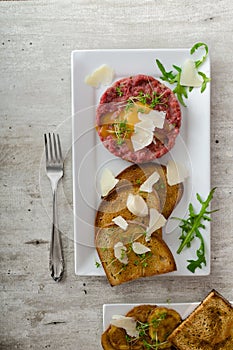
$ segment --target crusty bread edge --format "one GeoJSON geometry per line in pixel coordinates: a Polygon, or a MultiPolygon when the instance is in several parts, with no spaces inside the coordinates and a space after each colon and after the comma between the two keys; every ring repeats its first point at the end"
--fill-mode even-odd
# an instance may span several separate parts
{"type": "Polygon", "coordinates": [[[213,297],[217,297],[223,300],[226,305],[231,308],[233,308],[233,305],[222,295],[216,290],[214,289],[212,289],[206,296],[196,307],[182,322],[173,332],[169,335],[168,340],[175,346],[174,342],[173,344],[173,339],[183,326],[185,324],[191,319],[192,319],[195,314],[198,313],[199,310],[203,309],[204,306],[209,303],[209,302],[213,297]]]}
{"type": "MultiPolygon", "coordinates": [[[[168,271],[164,272],[151,274],[143,276],[136,277],[137,281],[139,279],[145,279],[157,276],[161,276],[173,272],[177,270],[177,267],[176,262],[174,256],[171,251],[171,250],[165,241],[162,239],[161,234],[155,232],[158,232],[163,229],[160,228],[152,234],[152,236],[156,236],[159,241],[166,246],[166,250],[167,249],[172,262],[172,266],[168,271]]],[[[106,264],[102,264],[102,266],[105,272],[106,277],[109,283],[112,287],[128,283],[134,280],[135,280],[135,278],[133,277],[128,279],[128,280],[121,282],[120,283],[113,279],[111,277],[108,270],[105,265],[106,264]]],[[[95,243],[97,252],[99,256],[100,260],[101,260],[100,248],[98,247],[96,243],[95,243]]],[[[98,240],[98,233],[104,228],[99,228],[99,229],[95,238],[95,242],[98,240]]],[[[112,226],[114,226],[114,224],[112,225],[107,225],[107,227],[112,226]]]]}

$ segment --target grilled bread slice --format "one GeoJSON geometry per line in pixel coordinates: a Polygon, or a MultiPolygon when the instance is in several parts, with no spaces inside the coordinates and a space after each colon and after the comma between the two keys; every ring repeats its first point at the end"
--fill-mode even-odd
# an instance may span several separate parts
{"type": "Polygon", "coordinates": [[[140,185],[146,180],[147,180],[150,175],[156,171],[160,177],[157,183],[153,187],[154,192],[156,192],[160,200],[160,211],[166,219],[169,217],[176,206],[179,202],[183,194],[183,184],[181,183],[171,186],[168,184],[166,174],[167,173],[166,166],[150,162],[152,163],[139,164],[141,165],[135,164],[123,170],[117,177],[120,181],[120,185],[122,180],[127,181],[135,186],[139,189],[140,185]]]}
{"type": "Polygon", "coordinates": [[[115,187],[108,195],[103,198],[97,211],[95,222],[96,233],[100,227],[104,227],[111,223],[112,219],[120,215],[126,220],[136,220],[148,225],[149,218],[141,218],[137,217],[127,210],[126,203],[129,193],[137,194],[139,193],[147,203],[149,208],[156,208],[167,219],[170,215],[175,207],[181,199],[183,192],[183,183],[171,186],[168,185],[166,177],[166,167],[155,163],[148,163],[140,165],[135,164],[122,171],[117,177],[119,181],[115,187]],[[159,180],[153,187],[152,193],[140,192],[140,186],[155,170],[160,175],[159,180]]]}
{"type": "Polygon", "coordinates": [[[125,232],[119,227],[115,225],[110,225],[104,228],[100,228],[96,236],[96,248],[107,277],[112,286],[118,285],[123,283],[143,277],[162,274],[176,270],[176,266],[174,258],[170,250],[161,237],[161,229],[153,233],[149,242],[145,242],[145,229],[141,226],[137,224],[129,224],[127,229],[125,232]],[[128,259],[128,263],[123,263],[115,257],[114,250],[114,246],[120,241],[124,246],[126,250],[124,253],[128,259]],[[132,242],[138,242],[146,246],[151,250],[143,254],[136,254],[132,248],[132,242]]]}
{"type": "Polygon", "coordinates": [[[103,197],[96,214],[95,225],[95,238],[96,248],[108,279],[111,285],[117,285],[141,277],[162,274],[176,270],[176,265],[171,252],[166,244],[162,239],[162,229],[157,230],[153,235],[149,242],[145,242],[145,233],[150,221],[149,215],[143,217],[134,215],[131,211],[129,211],[126,204],[129,194],[139,194],[145,201],[148,208],[155,208],[167,218],[168,218],[176,205],[181,199],[183,192],[183,184],[169,186],[166,177],[166,167],[155,163],[147,163],[140,165],[134,164],[122,171],[117,177],[119,181],[112,191],[107,196],[103,197]],[[127,255],[129,259],[128,264],[123,265],[114,255],[114,245],[119,242],[125,244],[127,249],[127,255]],[[159,179],[153,186],[152,192],[148,192],[140,191],[140,186],[155,172],[159,173],[159,179]],[[135,254],[131,247],[132,243],[136,241],[142,243],[150,248],[150,252],[146,253],[146,259],[143,261],[143,254],[140,256],[135,254]],[[122,216],[126,220],[129,225],[128,229],[124,232],[121,228],[113,224],[112,220],[118,216],[122,216]]]}
{"type": "MultiPolygon", "coordinates": [[[[127,221],[132,221],[134,220],[142,224],[146,228],[149,223],[149,216],[143,217],[138,217],[128,210],[126,205],[128,196],[130,193],[135,194],[139,194],[139,187],[126,182],[124,180],[117,186],[102,200],[97,212],[96,217],[95,223],[96,233],[98,230],[98,228],[105,227],[112,223],[112,219],[120,215],[127,221]]],[[[160,212],[160,201],[157,192],[148,193],[144,192],[140,193],[141,197],[145,200],[149,208],[155,208],[160,212]]]]}
{"type": "Polygon", "coordinates": [[[176,328],[168,338],[169,341],[179,350],[233,350],[233,307],[224,297],[214,290],[212,290],[199,306],[176,328]]]}

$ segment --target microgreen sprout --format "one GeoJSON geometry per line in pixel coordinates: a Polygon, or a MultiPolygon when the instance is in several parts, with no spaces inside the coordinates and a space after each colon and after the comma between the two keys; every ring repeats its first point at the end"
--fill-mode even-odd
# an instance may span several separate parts
{"type": "Polygon", "coordinates": [[[114,132],[116,136],[118,145],[122,145],[125,139],[131,131],[132,130],[128,127],[127,122],[126,120],[121,120],[119,121],[115,121],[117,122],[113,123],[114,132]]]}
{"type": "MultiPolygon", "coordinates": [[[[145,322],[137,321],[138,339],[141,339],[145,349],[152,349],[157,350],[163,345],[167,343],[167,341],[162,341],[164,342],[159,341],[157,331],[155,331],[155,335],[154,339],[149,342],[148,341],[148,333],[149,329],[151,326],[155,329],[159,327],[160,323],[166,318],[167,314],[168,313],[164,312],[160,314],[159,314],[157,318],[155,318],[150,322],[145,322]]],[[[135,339],[126,336],[127,342],[135,342],[135,339]]]]}
{"type": "Polygon", "coordinates": [[[122,95],[123,97],[123,91],[121,90],[121,86],[117,86],[116,89],[116,91],[117,95],[121,97],[122,95]]]}
{"type": "MultiPolygon", "coordinates": [[[[156,105],[166,105],[166,102],[163,102],[162,99],[164,92],[162,94],[158,95],[154,91],[151,95],[142,91],[140,91],[137,96],[131,96],[127,101],[126,105],[125,110],[128,111],[134,107],[137,102],[139,102],[144,105],[147,105],[149,108],[154,109],[156,105]]],[[[143,113],[145,113],[145,110],[141,107],[136,111],[143,113]]]]}

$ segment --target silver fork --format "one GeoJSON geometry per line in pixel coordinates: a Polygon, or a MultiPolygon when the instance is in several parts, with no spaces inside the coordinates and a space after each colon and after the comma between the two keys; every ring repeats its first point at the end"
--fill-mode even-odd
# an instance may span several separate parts
{"type": "Polygon", "coordinates": [[[63,175],[63,162],[60,142],[59,135],[52,134],[44,134],[45,147],[46,161],[46,171],[47,175],[50,180],[52,189],[53,199],[53,217],[51,239],[49,261],[49,266],[51,273],[52,278],[57,282],[61,280],[63,274],[64,268],[64,263],[62,250],[61,237],[60,232],[58,228],[57,205],[56,201],[57,195],[57,186],[59,181],[63,175]]]}

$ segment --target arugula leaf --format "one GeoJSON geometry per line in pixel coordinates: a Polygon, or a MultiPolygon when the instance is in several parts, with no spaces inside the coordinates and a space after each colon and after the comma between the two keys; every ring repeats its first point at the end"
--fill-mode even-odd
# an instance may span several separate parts
{"type": "MultiPolygon", "coordinates": [[[[175,88],[173,90],[181,104],[186,107],[186,105],[184,101],[184,98],[188,99],[188,92],[191,92],[193,89],[192,85],[191,87],[182,86],[180,83],[180,79],[182,70],[180,66],[173,65],[173,67],[177,72],[177,73],[172,71],[174,70],[168,71],[166,71],[166,70],[162,63],[157,59],[156,58],[156,63],[159,69],[162,74],[162,76],[160,76],[160,79],[167,82],[171,84],[171,85],[176,84],[175,88]]],[[[199,60],[195,61],[195,67],[198,68],[206,59],[208,55],[208,47],[205,43],[199,42],[195,44],[194,44],[192,48],[190,49],[190,53],[191,55],[197,50],[201,47],[204,47],[205,51],[205,53],[199,60]]],[[[198,74],[202,77],[203,81],[201,88],[201,93],[203,93],[206,88],[207,84],[211,79],[207,77],[204,73],[199,71],[198,74]]]]}
{"type": "Polygon", "coordinates": [[[195,60],[195,65],[197,69],[206,59],[208,55],[208,47],[205,43],[199,42],[195,44],[194,45],[190,50],[190,54],[192,55],[195,51],[201,47],[204,47],[205,51],[205,53],[202,58],[196,61],[195,60]]]}
{"type": "Polygon", "coordinates": [[[202,264],[206,265],[205,252],[205,246],[203,237],[200,232],[201,231],[197,230],[195,232],[196,238],[197,236],[200,240],[201,241],[200,246],[196,253],[198,259],[196,260],[188,260],[186,261],[190,263],[187,265],[187,269],[188,269],[193,273],[195,272],[196,268],[202,268],[202,264]]]}
{"type": "Polygon", "coordinates": [[[199,75],[203,78],[203,82],[201,88],[201,93],[204,92],[205,88],[206,90],[207,83],[211,81],[211,79],[206,76],[203,72],[198,72],[199,75]]]}
{"type": "Polygon", "coordinates": [[[200,202],[201,206],[199,213],[196,213],[191,202],[189,205],[189,215],[187,219],[173,218],[181,221],[180,227],[182,230],[181,235],[179,238],[181,241],[180,245],[177,251],[179,255],[185,247],[190,248],[192,241],[197,237],[200,241],[200,246],[196,253],[197,255],[197,260],[188,260],[189,264],[187,267],[190,271],[194,273],[197,267],[202,268],[202,264],[206,265],[205,252],[205,246],[204,239],[199,229],[205,229],[204,221],[211,221],[210,214],[216,211],[216,210],[211,211],[207,211],[207,210],[215,192],[216,188],[213,188],[210,192],[206,200],[203,200],[197,192],[196,196],[198,201],[200,202]]]}
{"type": "Polygon", "coordinates": [[[186,87],[181,85],[180,83],[180,79],[181,73],[182,71],[180,67],[173,65],[174,68],[178,71],[177,78],[177,84],[173,91],[177,96],[178,99],[180,103],[186,107],[186,105],[183,99],[183,97],[186,98],[188,98],[187,88],[186,87]]]}
{"type": "Polygon", "coordinates": [[[170,83],[171,84],[173,84],[176,80],[176,76],[172,71],[166,72],[165,68],[164,67],[161,62],[157,59],[156,60],[156,64],[157,62],[158,67],[163,75],[161,78],[161,79],[170,83]]]}

